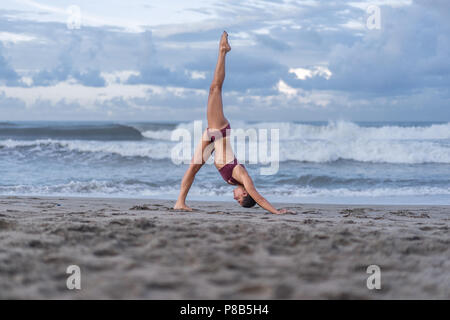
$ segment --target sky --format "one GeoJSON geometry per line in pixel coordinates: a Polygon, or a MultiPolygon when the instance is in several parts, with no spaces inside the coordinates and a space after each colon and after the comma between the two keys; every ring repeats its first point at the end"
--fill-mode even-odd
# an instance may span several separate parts
{"type": "Polygon", "coordinates": [[[191,121],[205,118],[208,91],[216,61],[219,38],[224,29],[228,32],[232,50],[227,57],[227,72],[223,92],[224,112],[230,120],[257,121],[321,121],[338,120],[361,121],[450,121],[450,2],[446,0],[379,0],[375,1],[285,0],[218,1],[70,0],[9,0],[0,4],[0,121],[52,120],[139,121],[191,121]]]}

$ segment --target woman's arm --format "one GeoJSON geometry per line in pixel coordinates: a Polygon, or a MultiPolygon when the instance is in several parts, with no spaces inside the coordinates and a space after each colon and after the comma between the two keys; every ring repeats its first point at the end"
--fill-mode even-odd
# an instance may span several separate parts
{"type": "Polygon", "coordinates": [[[255,200],[257,204],[266,210],[274,214],[282,214],[287,212],[288,211],[284,209],[278,210],[271,205],[269,201],[268,201],[257,191],[251,178],[248,174],[247,172],[243,172],[242,176],[242,180],[244,187],[249,195],[255,200]]]}

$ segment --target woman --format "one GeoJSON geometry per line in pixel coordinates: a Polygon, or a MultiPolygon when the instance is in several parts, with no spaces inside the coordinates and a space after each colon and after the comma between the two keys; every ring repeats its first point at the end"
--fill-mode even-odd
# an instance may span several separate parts
{"type": "Polygon", "coordinates": [[[226,55],[231,49],[228,40],[228,35],[224,30],[220,42],[218,59],[212,83],[210,87],[207,109],[207,115],[208,127],[204,133],[191,161],[191,163],[184,176],[181,182],[180,193],[174,209],[191,211],[192,209],[185,204],[185,200],[196,174],[207,160],[213,151],[215,151],[214,163],[219,172],[226,182],[233,185],[237,185],[233,192],[235,200],[243,207],[251,207],[257,204],[268,211],[274,214],[282,214],[288,212],[286,209],[278,210],[271,205],[263,196],[258,193],[251,178],[243,165],[238,163],[233,153],[229,139],[230,129],[230,125],[223,112],[222,97],[222,87],[225,76],[225,61],[226,55]]]}

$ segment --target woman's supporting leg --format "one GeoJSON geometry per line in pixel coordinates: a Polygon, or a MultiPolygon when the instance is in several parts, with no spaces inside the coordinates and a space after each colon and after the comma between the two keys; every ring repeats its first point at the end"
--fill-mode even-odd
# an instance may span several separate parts
{"type": "Polygon", "coordinates": [[[209,95],[208,100],[207,113],[208,127],[211,128],[220,129],[227,125],[228,121],[225,117],[223,112],[222,95],[222,87],[225,77],[225,61],[226,55],[231,49],[228,43],[228,34],[224,31],[221,38],[219,48],[219,53],[213,80],[210,87],[209,95]]]}
{"type": "Polygon", "coordinates": [[[173,209],[182,210],[186,210],[190,211],[192,209],[186,205],[185,201],[189,191],[194,181],[196,175],[203,165],[210,157],[214,146],[210,140],[209,140],[207,132],[205,131],[194,153],[192,160],[182,179],[180,187],[180,192],[176,203],[173,209]]]}

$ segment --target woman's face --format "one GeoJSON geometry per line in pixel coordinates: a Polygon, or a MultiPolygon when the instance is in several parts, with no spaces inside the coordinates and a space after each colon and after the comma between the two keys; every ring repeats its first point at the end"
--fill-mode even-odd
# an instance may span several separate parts
{"type": "Polygon", "coordinates": [[[238,186],[233,190],[234,198],[241,206],[242,204],[243,198],[248,194],[245,189],[241,186],[238,186]]]}

